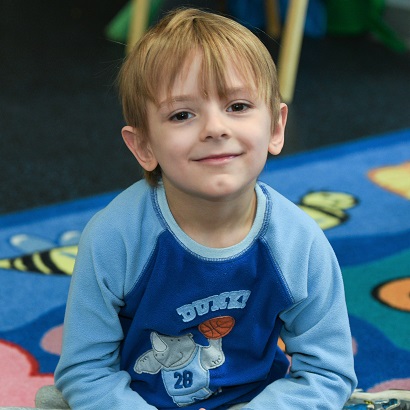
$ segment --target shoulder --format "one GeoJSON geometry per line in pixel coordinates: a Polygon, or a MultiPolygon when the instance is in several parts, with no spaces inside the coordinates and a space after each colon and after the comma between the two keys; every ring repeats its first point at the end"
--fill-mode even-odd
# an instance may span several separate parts
{"type": "Polygon", "coordinates": [[[121,193],[110,203],[93,217],[83,231],[79,245],[75,271],[91,271],[97,276],[111,283],[112,289],[117,286],[108,279],[123,274],[124,288],[125,292],[132,288],[138,276],[156,244],[158,237],[164,229],[157,215],[157,211],[153,205],[152,195],[156,191],[147,185],[146,181],[139,181],[121,193]]]}
{"type": "Polygon", "coordinates": [[[267,197],[268,204],[266,214],[266,228],[262,238],[290,291],[296,301],[307,296],[308,282],[324,280],[326,275],[333,275],[339,268],[332,248],[322,230],[315,221],[296,205],[269,186],[264,184],[260,184],[267,197]]]}
{"type": "Polygon", "coordinates": [[[303,233],[305,239],[318,235],[322,235],[322,231],[316,222],[295,204],[268,185],[261,183],[257,184],[260,186],[266,197],[267,203],[267,220],[269,227],[275,231],[276,235],[284,235],[288,237],[288,241],[290,238],[297,239],[301,237],[299,236],[303,233]]]}
{"type": "Polygon", "coordinates": [[[149,223],[153,216],[152,202],[151,198],[153,190],[143,179],[132,185],[117,196],[105,207],[94,215],[86,226],[85,233],[90,232],[94,234],[102,234],[118,232],[125,232],[135,226],[138,221],[144,221],[144,223],[149,223]]]}

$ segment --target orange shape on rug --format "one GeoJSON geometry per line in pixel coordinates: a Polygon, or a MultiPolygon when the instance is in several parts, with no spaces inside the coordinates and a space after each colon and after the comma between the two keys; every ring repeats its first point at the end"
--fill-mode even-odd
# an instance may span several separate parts
{"type": "Polygon", "coordinates": [[[380,186],[385,189],[395,193],[405,198],[410,199],[410,162],[406,162],[398,165],[391,166],[387,166],[378,168],[371,170],[368,174],[369,178],[376,184],[380,186]]]}
{"type": "Polygon", "coordinates": [[[394,279],[379,286],[373,291],[373,295],[380,301],[385,304],[395,309],[407,312],[410,312],[410,277],[406,277],[404,278],[394,279]]]}

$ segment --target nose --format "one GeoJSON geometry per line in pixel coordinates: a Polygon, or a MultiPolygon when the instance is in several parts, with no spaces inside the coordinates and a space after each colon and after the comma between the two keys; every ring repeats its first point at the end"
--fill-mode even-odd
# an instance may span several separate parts
{"type": "Polygon", "coordinates": [[[220,111],[217,107],[209,110],[203,114],[203,126],[201,136],[201,140],[216,140],[229,138],[230,133],[228,127],[227,120],[224,116],[224,113],[220,111]]]}

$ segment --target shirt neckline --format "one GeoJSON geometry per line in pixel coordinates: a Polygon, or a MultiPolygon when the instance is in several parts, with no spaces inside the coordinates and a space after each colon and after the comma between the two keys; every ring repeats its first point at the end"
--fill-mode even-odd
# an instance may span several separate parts
{"type": "Polygon", "coordinates": [[[214,260],[228,259],[243,253],[252,246],[252,245],[259,236],[264,225],[267,202],[266,196],[258,182],[255,189],[257,200],[256,215],[252,226],[246,237],[239,243],[229,247],[223,248],[211,248],[203,245],[197,242],[187,235],[180,227],[175,220],[170,210],[166,197],[166,193],[163,185],[161,183],[155,190],[155,199],[161,215],[164,222],[170,232],[181,245],[189,252],[205,259],[214,260]]]}

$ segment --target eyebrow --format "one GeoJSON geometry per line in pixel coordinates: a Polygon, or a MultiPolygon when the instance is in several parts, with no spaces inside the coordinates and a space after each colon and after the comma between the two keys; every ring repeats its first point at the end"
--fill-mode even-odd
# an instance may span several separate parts
{"type": "MultiPolygon", "coordinates": [[[[172,105],[173,103],[180,102],[191,102],[197,100],[197,98],[195,95],[185,94],[181,95],[177,95],[160,102],[158,106],[160,109],[166,106],[172,105]]],[[[255,94],[255,90],[254,92],[251,87],[245,87],[239,86],[237,87],[230,87],[226,89],[226,96],[229,97],[236,94],[245,92],[246,93],[255,94]]]]}
{"type": "Polygon", "coordinates": [[[158,107],[161,108],[171,105],[176,102],[190,102],[196,100],[196,97],[192,95],[186,94],[188,95],[183,95],[173,96],[163,101],[158,104],[158,107]]]}

